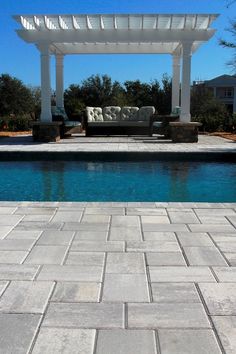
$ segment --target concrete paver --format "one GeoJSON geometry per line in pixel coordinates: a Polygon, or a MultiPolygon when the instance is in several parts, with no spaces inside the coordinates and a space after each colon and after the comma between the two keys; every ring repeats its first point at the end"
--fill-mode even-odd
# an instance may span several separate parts
{"type": "Polygon", "coordinates": [[[178,303],[178,305],[175,303],[167,303],[133,304],[131,302],[128,306],[128,327],[131,328],[197,328],[210,328],[210,324],[204,309],[203,305],[199,303],[178,303]]]}
{"type": "Polygon", "coordinates": [[[181,252],[146,252],[146,257],[147,265],[152,266],[185,266],[186,264],[186,262],[181,252]]]}
{"type": "Polygon", "coordinates": [[[101,285],[100,283],[86,282],[57,282],[57,284],[54,292],[52,297],[52,301],[57,302],[98,302],[99,298],[101,285]]]}
{"type": "Polygon", "coordinates": [[[17,313],[39,313],[43,314],[46,307],[54,286],[54,282],[41,282],[19,281],[12,281],[0,299],[0,312],[17,313]]]}
{"type": "Polygon", "coordinates": [[[144,274],[116,274],[106,274],[104,281],[104,285],[103,294],[102,300],[106,302],[150,302],[149,298],[148,289],[146,278],[144,274]]]}
{"type": "Polygon", "coordinates": [[[220,354],[222,353],[215,336],[212,330],[190,330],[186,329],[174,330],[169,330],[161,329],[159,332],[159,336],[161,352],[163,354],[209,354],[220,354]]]}
{"type": "Polygon", "coordinates": [[[36,342],[32,354],[40,354],[44,353],[51,354],[59,353],[68,354],[93,354],[93,350],[94,346],[96,332],[95,330],[91,330],[67,328],[42,328],[40,332],[36,342]]]}
{"type": "Polygon", "coordinates": [[[194,284],[192,283],[152,283],[151,288],[152,286],[152,292],[153,300],[154,302],[167,303],[200,303],[200,298],[198,294],[197,290],[194,284]]]}
{"type": "Polygon", "coordinates": [[[227,354],[234,354],[236,351],[236,316],[213,316],[212,319],[224,349],[227,354]]]}
{"type": "Polygon", "coordinates": [[[213,246],[214,247],[184,247],[184,251],[188,260],[190,265],[207,265],[211,266],[220,265],[225,265],[227,264],[223,257],[220,253],[217,248],[213,246]]]}
{"type": "Polygon", "coordinates": [[[29,254],[24,263],[29,264],[60,264],[62,263],[67,251],[67,247],[65,246],[55,246],[49,245],[45,246],[41,245],[43,246],[35,246],[29,254]]]}
{"type": "Polygon", "coordinates": [[[115,303],[88,303],[50,303],[47,313],[42,325],[48,327],[54,327],[89,328],[124,328],[124,305],[115,303]]]}
{"type": "Polygon", "coordinates": [[[2,353],[7,354],[17,353],[21,354],[25,354],[29,352],[31,346],[41,319],[41,315],[37,314],[12,314],[0,313],[0,349],[2,353]]]}
{"type": "Polygon", "coordinates": [[[209,313],[212,315],[227,315],[231,316],[236,315],[236,283],[218,283],[216,284],[199,284],[199,286],[205,302],[208,308],[209,313]]]}
{"type": "Polygon", "coordinates": [[[97,347],[96,354],[111,354],[109,353],[118,354],[153,354],[157,354],[156,342],[155,335],[154,331],[148,330],[119,330],[112,330],[114,331],[106,330],[100,330],[98,334],[97,347]]]}
{"type": "Polygon", "coordinates": [[[206,354],[234,354],[236,350],[235,334],[236,330],[236,228],[234,224],[236,212],[236,203],[141,203],[47,202],[0,202],[0,349],[5,353],[50,353],[119,354],[144,354],[206,354]]]}

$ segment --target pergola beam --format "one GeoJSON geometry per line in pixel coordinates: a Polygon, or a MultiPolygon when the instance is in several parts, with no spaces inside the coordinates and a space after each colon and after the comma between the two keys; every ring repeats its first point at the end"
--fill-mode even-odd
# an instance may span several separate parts
{"type": "Polygon", "coordinates": [[[115,30],[93,31],[92,30],[86,31],[81,31],[66,29],[68,30],[57,31],[39,31],[17,30],[18,35],[28,43],[44,42],[51,43],[81,43],[85,42],[90,43],[98,42],[102,43],[107,42],[134,43],[143,42],[141,43],[176,42],[180,42],[189,40],[196,41],[207,41],[214,35],[215,31],[214,29],[204,30],[205,31],[197,30],[194,31],[190,30],[157,30],[121,30],[123,31],[115,30]]]}

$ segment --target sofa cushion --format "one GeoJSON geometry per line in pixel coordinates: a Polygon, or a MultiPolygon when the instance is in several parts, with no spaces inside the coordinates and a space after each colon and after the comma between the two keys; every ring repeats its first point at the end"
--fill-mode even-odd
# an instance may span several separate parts
{"type": "Polygon", "coordinates": [[[138,120],[145,121],[150,121],[151,116],[155,113],[155,107],[151,106],[144,106],[140,108],[138,114],[138,120]]]}
{"type": "Polygon", "coordinates": [[[124,121],[137,121],[138,119],[138,114],[139,108],[137,107],[129,107],[125,106],[127,107],[122,107],[121,112],[121,120],[124,121]]]}
{"type": "Polygon", "coordinates": [[[104,121],[119,121],[120,119],[120,114],[121,108],[118,106],[108,106],[103,108],[103,117],[104,121]]]}
{"type": "Polygon", "coordinates": [[[88,120],[88,122],[102,122],[103,120],[102,108],[98,107],[86,107],[86,112],[88,120]]]}

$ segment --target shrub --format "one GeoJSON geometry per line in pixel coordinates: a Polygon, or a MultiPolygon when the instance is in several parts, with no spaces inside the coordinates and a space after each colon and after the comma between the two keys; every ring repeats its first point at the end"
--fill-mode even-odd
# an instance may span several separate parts
{"type": "Polygon", "coordinates": [[[1,130],[16,131],[27,131],[31,129],[31,124],[32,118],[30,114],[23,114],[21,115],[16,115],[18,116],[12,115],[8,116],[1,119],[0,120],[0,128],[1,130]]]}

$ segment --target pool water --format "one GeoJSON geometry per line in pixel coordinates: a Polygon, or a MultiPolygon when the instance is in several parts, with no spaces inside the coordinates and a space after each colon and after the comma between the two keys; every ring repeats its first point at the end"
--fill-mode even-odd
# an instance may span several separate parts
{"type": "Polygon", "coordinates": [[[0,162],[0,200],[11,201],[110,201],[170,201],[175,202],[179,201],[204,202],[236,202],[236,163],[208,162],[168,161],[126,162],[96,162],[64,161],[22,162],[0,162]]]}

